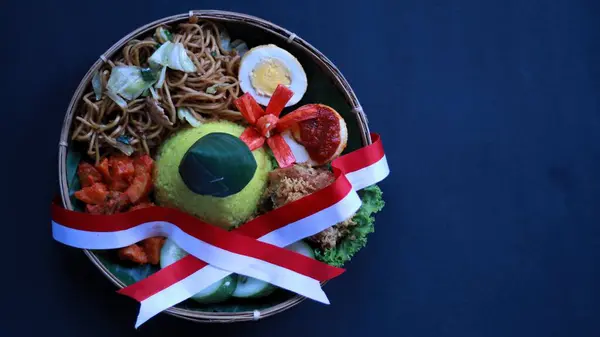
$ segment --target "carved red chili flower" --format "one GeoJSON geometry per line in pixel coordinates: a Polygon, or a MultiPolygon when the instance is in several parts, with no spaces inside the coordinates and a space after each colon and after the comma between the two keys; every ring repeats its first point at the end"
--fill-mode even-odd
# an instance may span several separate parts
{"type": "Polygon", "coordinates": [[[293,91],[282,85],[278,85],[271,98],[267,106],[265,111],[248,92],[234,101],[234,103],[243,116],[250,125],[244,131],[239,138],[247,144],[251,151],[263,146],[265,141],[272,151],[278,163],[281,168],[287,167],[293,164],[296,160],[289,146],[280,134],[294,125],[299,122],[317,117],[318,113],[315,109],[308,106],[303,106],[280,118],[278,118],[286,104],[293,95],[293,91]]]}

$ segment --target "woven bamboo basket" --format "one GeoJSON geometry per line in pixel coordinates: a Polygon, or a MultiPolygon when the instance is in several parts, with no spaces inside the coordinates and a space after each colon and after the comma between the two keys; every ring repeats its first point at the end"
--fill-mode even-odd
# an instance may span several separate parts
{"type": "MultiPolygon", "coordinates": [[[[128,41],[153,32],[158,26],[169,25],[188,20],[192,16],[225,24],[233,24],[247,28],[259,33],[265,42],[277,44],[293,52],[296,57],[303,57],[313,63],[316,70],[314,75],[326,78],[331,91],[335,91],[343,101],[343,106],[337,110],[346,120],[349,130],[349,136],[348,151],[370,144],[371,140],[367,119],[355,94],[347,81],[335,65],[313,46],[295,34],[281,27],[260,18],[238,13],[212,10],[193,10],[188,12],[163,18],[140,27],[125,36],[108,49],[92,66],[82,79],[71,100],[65,116],[59,143],[59,155],[58,160],[60,192],[63,205],[66,209],[74,210],[74,206],[69,196],[69,189],[67,175],[67,154],[71,144],[70,135],[73,118],[79,107],[84,94],[89,87],[94,73],[101,68],[106,61],[121,51],[128,41]]],[[[163,312],[173,316],[197,322],[208,322],[225,323],[256,320],[256,310],[252,310],[233,312],[217,312],[193,310],[176,306],[163,312]]],[[[266,308],[262,308],[259,313],[260,318],[269,317],[293,307],[302,302],[306,298],[299,296],[290,296],[290,298],[266,308]]],[[[118,288],[122,288],[126,285],[106,267],[92,251],[84,250],[85,254],[101,272],[106,277],[118,288]]],[[[328,104],[329,102],[317,102],[328,104]]]]}

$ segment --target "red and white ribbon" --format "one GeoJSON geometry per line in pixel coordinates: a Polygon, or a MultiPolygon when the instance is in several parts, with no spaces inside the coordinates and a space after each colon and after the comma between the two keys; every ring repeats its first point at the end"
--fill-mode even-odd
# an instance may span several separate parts
{"type": "Polygon", "coordinates": [[[190,255],[136,283],[118,292],[135,299],[141,303],[140,312],[136,324],[136,328],[158,313],[189,298],[208,286],[232,273],[253,277],[323,303],[330,303],[320,286],[320,282],[336,277],[344,271],[281,248],[319,232],[349,218],[359,209],[361,202],[356,191],[381,181],[390,173],[381,142],[378,135],[372,134],[373,144],[338,158],[331,164],[336,177],[335,182],[323,189],[252,220],[234,231],[228,232],[208,224],[177,210],[157,207],[112,215],[93,215],[65,210],[57,206],[53,207],[53,234],[56,240],[74,247],[90,249],[110,249],[124,247],[151,236],[168,236],[190,255]]]}

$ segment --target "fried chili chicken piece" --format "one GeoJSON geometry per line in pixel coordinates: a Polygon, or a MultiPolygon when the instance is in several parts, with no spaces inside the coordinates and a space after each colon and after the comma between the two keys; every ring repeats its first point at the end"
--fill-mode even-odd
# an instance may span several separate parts
{"type": "Polygon", "coordinates": [[[75,197],[80,200],[87,204],[98,205],[103,204],[107,197],[109,192],[105,184],[101,183],[100,181],[89,186],[85,187],[78,191],[74,193],[75,197]]]}
{"type": "Polygon", "coordinates": [[[141,203],[130,208],[129,211],[133,211],[150,207],[155,206],[152,202],[146,201],[145,202],[141,202],[141,203]]]}
{"type": "MultiPolygon", "coordinates": [[[[152,182],[152,172],[154,163],[151,157],[147,155],[132,157],[121,155],[116,155],[109,158],[104,158],[96,167],[84,162],[80,163],[77,172],[83,188],[75,193],[75,197],[85,203],[86,213],[107,215],[129,211],[133,211],[144,208],[154,206],[149,200],[149,195],[153,187],[152,182]]],[[[164,237],[153,237],[120,249],[116,252],[119,258],[141,264],[158,264],[160,259],[160,251],[165,241],[164,237]]]]}
{"type": "MultiPolygon", "coordinates": [[[[132,245],[119,249],[118,254],[121,259],[131,261],[140,264],[150,263],[155,265],[160,262],[160,252],[166,240],[164,237],[152,237],[132,245]]],[[[154,204],[150,202],[144,202],[130,208],[129,211],[133,211],[154,206],[154,204]]]]}
{"type": "Polygon", "coordinates": [[[133,204],[139,203],[148,196],[153,187],[152,179],[153,161],[149,156],[145,155],[135,159],[134,164],[133,162],[135,175],[130,185],[125,192],[133,204]]]}
{"type": "Polygon", "coordinates": [[[118,250],[118,255],[120,259],[125,260],[131,261],[138,264],[144,264],[148,263],[148,257],[146,253],[142,247],[136,244],[135,244],[122,248],[118,250]]]}
{"type": "Polygon", "coordinates": [[[153,237],[144,240],[140,243],[147,257],[147,262],[156,265],[160,262],[160,252],[166,240],[164,237],[153,237]]]}
{"type": "MultiPolygon", "coordinates": [[[[269,173],[269,186],[266,193],[270,196],[274,208],[280,207],[324,188],[332,183],[335,179],[333,173],[325,169],[308,167],[296,164],[290,167],[282,169],[277,169],[269,173]]],[[[350,218],[329,228],[307,239],[319,245],[323,249],[335,247],[340,239],[349,233],[349,229],[356,224],[350,218]]]]}
{"type": "Polygon", "coordinates": [[[106,194],[102,203],[95,204],[86,204],[86,212],[93,214],[101,214],[108,215],[117,213],[121,212],[130,205],[129,199],[125,193],[115,191],[111,191],[106,194]]]}
{"type": "Polygon", "coordinates": [[[156,265],[160,263],[160,252],[166,240],[164,237],[150,237],[138,243],[122,248],[118,250],[118,255],[120,259],[130,261],[139,264],[144,264],[148,263],[156,265]]]}
{"type": "Polygon", "coordinates": [[[92,165],[83,161],[78,167],[77,173],[82,187],[87,187],[91,186],[96,183],[102,183],[102,176],[98,170],[92,165]]]}

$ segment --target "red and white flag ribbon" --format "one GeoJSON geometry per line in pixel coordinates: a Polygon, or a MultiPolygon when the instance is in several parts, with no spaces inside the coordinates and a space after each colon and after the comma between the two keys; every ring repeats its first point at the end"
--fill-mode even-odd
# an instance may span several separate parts
{"type": "Polygon", "coordinates": [[[351,217],[360,207],[361,201],[356,191],[383,180],[390,173],[381,142],[378,135],[372,134],[373,144],[367,146],[334,160],[332,167],[336,177],[334,183],[319,191],[260,216],[230,232],[208,224],[177,210],[158,207],[111,215],[94,215],[66,210],[54,204],[52,217],[53,235],[56,240],[70,246],[88,249],[111,249],[124,247],[152,236],[168,236],[190,255],[136,283],[120,290],[121,294],[134,298],[141,303],[136,328],[155,315],[187,299],[212,284],[232,273],[253,277],[323,303],[330,303],[321,288],[319,283],[340,275],[344,269],[336,268],[281,248],[322,231],[351,217]]]}

